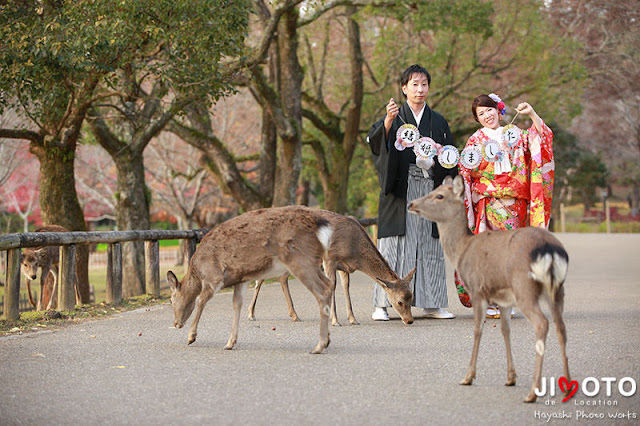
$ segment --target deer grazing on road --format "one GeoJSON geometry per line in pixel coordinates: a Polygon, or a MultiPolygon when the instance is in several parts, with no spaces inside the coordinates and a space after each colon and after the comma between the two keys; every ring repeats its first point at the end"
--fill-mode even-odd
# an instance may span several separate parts
{"type": "MultiPolygon", "coordinates": [[[[410,290],[410,285],[415,269],[402,279],[391,269],[386,261],[379,252],[362,226],[353,218],[341,215],[331,211],[317,210],[329,222],[333,229],[328,250],[324,260],[324,270],[332,285],[331,319],[332,325],[340,325],[337,319],[335,298],[336,284],[336,273],[338,273],[344,290],[347,313],[350,324],[354,325],[358,324],[353,312],[349,289],[350,283],[350,278],[349,274],[359,270],[369,276],[385,290],[390,299],[394,299],[402,309],[410,308],[413,296],[410,290]]],[[[298,316],[293,306],[288,284],[288,272],[280,276],[280,283],[287,303],[289,314],[294,321],[298,321],[298,316]]],[[[249,308],[248,319],[255,320],[255,305],[262,283],[261,279],[256,285],[254,296],[249,308]]]]}
{"type": "MultiPolygon", "coordinates": [[[[565,377],[570,381],[570,377],[566,352],[566,328],[562,317],[564,298],[564,284],[568,267],[568,256],[560,241],[545,229],[528,227],[510,231],[487,231],[474,236],[468,229],[464,203],[464,186],[462,178],[458,176],[452,181],[449,177],[437,190],[408,204],[410,212],[438,223],[444,253],[462,278],[470,293],[474,311],[474,341],[471,362],[465,378],[460,384],[471,385],[476,375],[476,365],[485,312],[489,302],[497,304],[502,312],[509,312],[512,306],[516,305],[534,327],[536,338],[536,357],[533,383],[525,402],[536,402],[535,390],[541,386],[541,375],[548,325],[548,321],[540,307],[540,298],[548,301],[556,328],[562,356],[565,377]]],[[[501,316],[501,328],[506,347],[508,375],[506,385],[513,386],[516,382],[516,374],[512,358],[510,339],[510,314],[501,316]]]]}
{"type": "MultiPolygon", "coordinates": [[[[233,303],[234,313],[231,334],[224,349],[232,349],[237,342],[240,313],[248,281],[281,276],[287,271],[295,276],[315,296],[319,306],[320,318],[320,339],[312,353],[321,353],[330,343],[328,324],[332,283],[323,271],[321,267],[334,233],[340,230],[328,220],[325,212],[301,206],[288,206],[250,211],[220,224],[205,235],[193,256],[183,280],[179,282],[172,271],[167,272],[167,278],[172,290],[171,300],[174,313],[174,326],[182,328],[194,309],[198,298],[196,313],[189,331],[188,344],[196,341],[198,324],[204,307],[214,294],[224,288],[233,288],[233,303]]],[[[398,288],[398,292],[390,292],[390,301],[405,323],[412,324],[411,307],[405,300],[393,296],[405,293],[398,288]]],[[[395,288],[396,283],[389,281],[385,285],[395,288]]]]}
{"type": "MultiPolygon", "coordinates": [[[[26,279],[26,283],[30,302],[38,311],[50,309],[55,309],[57,305],[57,286],[59,266],[59,247],[55,246],[47,246],[43,247],[32,247],[24,248],[21,256],[21,267],[26,279]],[[40,280],[40,296],[36,302],[32,296],[30,282],[36,280],[39,268],[41,269],[40,280]]],[[[58,225],[44,225],[33,232],[70,232],[65,228],[58,225]]],[[[79,296],[76,279],[76,299],[79,304],[79,296]]]]}

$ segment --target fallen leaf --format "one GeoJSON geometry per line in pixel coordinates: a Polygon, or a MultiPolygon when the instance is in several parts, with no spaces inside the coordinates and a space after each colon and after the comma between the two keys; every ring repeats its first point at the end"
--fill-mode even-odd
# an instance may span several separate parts
{"type": "Polygon", "coordinates": [[[127,367],[125,366],[114,366],[111,368],[124,369],[127,367]]]}
{"type": "Polygon", "coordinates": [[[45,355],[41,353],[34,353],[33,352],[32,357],[41,358],[45,358],[45,355]]]}

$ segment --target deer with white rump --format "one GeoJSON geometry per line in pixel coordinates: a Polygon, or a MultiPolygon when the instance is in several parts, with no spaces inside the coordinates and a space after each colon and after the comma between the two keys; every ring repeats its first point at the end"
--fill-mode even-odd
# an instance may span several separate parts
{"type": "MultiPolygon", "coordinates": [[[[340,325],[337,318],[335,296],[337,278],[336,273],[340,274],[340,279],[344,291],[347,313],[350,324],[355,325],[359,324],[354,316],[350,295],[350,273],[361,271],[371,278],[384,289],[392,303],[404,319],[410,314],[411,304],[413,300],[413,295],[410,289],[410,284],[415,272],[415,268],[402,279],[391,268],[377,249],[364,229],[356,219],[333,212],[322,210],[317,210],[329,223],[333,230],[328,249],[324,261],[324,270],[331,283],[332,288],[331,311],[331,319],[332,325],[340,325]]],[[[299,321],[298,316],[294,308],[288,285],[288,272],[280,276],[280,284],[285,297],[289,313],[293,321],[299,321]]],[[[255,305],[263,280],[256,282],[253,299],[250,304],[248,316],[249,320],[255,320],[255,305]]]]}
{"type": "MultiPolygon", "coordinates": [[[[237,342],[240,313],[244,295],[249,281],[280,276],[287,271],[294,275],[317,299],[320,315],[320,340],[312,353],[321,353],[330,343],[328,325],[331,291],[331,283],[322,270],[321,266],[328,250],[333,233],[338,231],[325,217],[326,212],[300,206],[288,206],[251,211],[229,220],[217,226],[204,236],[192,258],[185,276],[180,283],[171,270],[166,275],[172,290],[171,300],[174,313],[174,326],[182,328],[194,309],[198,298],[196,313],[189,331],[188,344],[194,343],[197,336],[197,327],[204,307],[214,294],[224,288],[233,288],[233,304],[234,312],[231,334],[224,349],[232,349],[237,342]]],[[[392,304],[406,323],[413,323],[409,304],[400,305],[397,298],[390,297],[392,304]]]]}
{"type": "MultiPolygon", "coordinates": [[[[556,328],[562,356],[565,377],[570,380],[566,348],[566,328],[562,317],[564,297],[564,284],[568,267],[568,256],[560,241],[544,228],[528,227],[510,231],[487,231],[474,236],[468,229],[464,203],[464,186],[462,178],[458,176],[453,181],[449,178],[438,188],[428,195],[409,203],[410,212],[438,223],[444,253],[457,271],[470,293],[474,311],[474,341],[471,362],[466,376],[460,384],[471,385],[476,375],[476,366],[479,346],[484,320],[484,314],[489,303],[497,303],[502,313],[509,312],[511,307],[516,305],[535,328],[536,342],[535,346],[536,356],[533,384],[524,402],[536,402],[535,389],[541,387],[541,375],[548,325],[548,321],[540,307],[540,298],[548,301],[556,328]]],[[[516,374],[512,358],[510,339],[510,314],[501,316],[501,328],[506,347],[508,375],[506,385],[513,386],[516,382],[516,374]]]]}

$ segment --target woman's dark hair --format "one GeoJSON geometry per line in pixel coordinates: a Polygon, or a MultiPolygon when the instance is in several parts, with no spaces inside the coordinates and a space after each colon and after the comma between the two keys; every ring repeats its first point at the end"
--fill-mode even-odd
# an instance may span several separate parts
{"type": "Polygon", "coordinates": [[[497,102],[492,99],[486,94],[481,94],[473,100],[471,109],[475,119],[478,123],[477,113],[476,112],[478,106],[497,108],[497,102]]]}
{"type": "MultiPolygon", "coordinates": [[[[401,86],[406,85],[414,74],[421,74],[426,75],[429,86],[431,85],[431,77],[428,71],[423,67],[417,64],[414,64],[407,68],[401,75],[400,80],[401,86]]],[[[406,98],[406,94],[404,94],[405,99],[406,98]]]]}

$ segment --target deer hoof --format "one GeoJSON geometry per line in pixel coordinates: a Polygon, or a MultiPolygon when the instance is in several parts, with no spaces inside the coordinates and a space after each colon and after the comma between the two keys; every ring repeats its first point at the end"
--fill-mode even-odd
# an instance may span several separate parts
{"type": "Polygon", "coordinates": [[[466,378],[458,384],[463,385],[467,386],[472,385],[473,379],[471,378],[466,378]]]}
{"type": "Polygon", "coordinates": [[[341,327],[342,325],[337,321],[333,322],[332,321],[332,326],[341,327]]]}
{"type": "Polygon", "coordinates": [[[355,318],[351,320],[350,318],[350,324],[353,325],[360,325],[360,324],[355,318]]]}
{"type": "Polygon", "coordinates": [[[295,316],[293,316],[291,317],[293,322],[301,322],[301,321],[297,315],[295,316]]]}
{"type": "Polygon", "coordinates": [[[532,392],[525,398],[524,402],[528,403],[532,403],[536,402],[537,397],[535,393],[536,392],[532,392]]]}
{"type": "Polygon", "coordinates": [[[505,384],[505,386],[514,386],[516,385],[516,381],[514,380],[509,379],[505,384]]]}
{"type": "Polygon", "coordinates": [[[251,321],[256,321],[256,320],[255,316],[248,316],[248,320],[251,321]]]}
{"type": "Polygon", "coordinates": [[[188,341],[188,345],[190,345],[194,342],[196,341],[196,335],[191,335],[193,336],[190,336],[188,341]]]}

